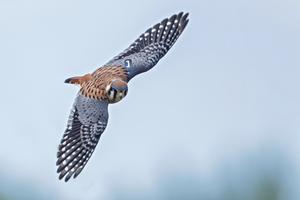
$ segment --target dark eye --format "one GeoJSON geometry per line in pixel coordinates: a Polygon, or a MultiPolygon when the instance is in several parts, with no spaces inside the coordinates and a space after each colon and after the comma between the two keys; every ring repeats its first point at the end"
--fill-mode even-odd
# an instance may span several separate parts
{"type": "Polygon", "coordinates": [[[128,90],[125,90],[124,93],[125,97],[127,94],[128,90]]]}

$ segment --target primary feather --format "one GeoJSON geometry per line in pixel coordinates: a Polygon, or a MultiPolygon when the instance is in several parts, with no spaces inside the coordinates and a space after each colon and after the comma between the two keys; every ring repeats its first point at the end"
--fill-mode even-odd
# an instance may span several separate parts
{"type": "Polygon", "coordinates": [[[94,99],[88,98],[80,94],[78,94],[70,114],[67,126],[59,147],[57,155],[57,163],[56,163],[58,167],[57,172],[60,173],[59,180],[65,177],[65,181],[68,181],[74,174],[74,179],[81,172],[84,167],[91,156],[99,140],[101,135],[104,131],[106,127],[108,119],[108,103],[104,101],[99,101],[94,99]]]}
{"type": "Polygon", "coordinates": [[[181,12],[163,20],[159,23],[150,28],[142,34],[126,49],[106,64],[107,66],[112,65],[118,65],[125,66],[128,71],[128,78],[129,80],[136,75],[144,72],[149,70],[156,65],[159,60],[163,57],[174,44],[189,22],[188,17],[188,13],[181,12]]]}

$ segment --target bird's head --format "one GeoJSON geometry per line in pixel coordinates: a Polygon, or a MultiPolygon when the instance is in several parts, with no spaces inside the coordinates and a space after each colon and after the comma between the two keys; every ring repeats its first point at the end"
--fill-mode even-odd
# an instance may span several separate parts
{"type": "Polygon", "coordinates": [[[118,102],[126,96],[128,91],[128,87],[126,82],[121,80],[115,79],[117,80],[113,80],[106,88],[106,91],[108,99],[110,103],[114,103],[118,102]]]}

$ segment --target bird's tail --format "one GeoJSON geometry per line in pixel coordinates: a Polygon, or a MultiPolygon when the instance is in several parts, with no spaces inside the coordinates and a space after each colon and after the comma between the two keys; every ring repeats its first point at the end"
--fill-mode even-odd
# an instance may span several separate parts
{"type": "Polygon", "coordinates": [[[92,77],[91,74],[87,74],[83,76],[78,76],[69,78],[64,81],[66,83],[72,84],[76,84],[80,85],[85,82],[89,81],[92,77]]]}

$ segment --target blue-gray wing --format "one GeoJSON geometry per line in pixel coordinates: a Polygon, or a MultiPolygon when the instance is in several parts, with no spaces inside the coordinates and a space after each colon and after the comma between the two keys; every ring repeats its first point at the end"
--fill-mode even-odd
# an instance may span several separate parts
{"type": "Polygon", "coordinates": [[[108,103],[97,100],[92,99],[78,94],[75,100],[75,102],[71,111],[66,129],[58,149],[57,157],[57,161],[56,165],[58,166],[57,172],[60,174],[58,179],[61,179],[65,177],[65,181],[68,181],[73,175],[75,179],[80,173],[88,161],[92,154],[99,140],[101,135],[104,131],[106,127],[108,119],[108,103]]]}
{"type": "Polygon", "coordinates": [[[168,51],[176,41],[185,28],[188,22],[188,13],[185,14],[182,12],[165,19],[159,23],[150,28],[137,39],[126,49],[121,53],[106,64],[107,65],[121,65],[126,67],[128,71],[129,80],[138,74],[142,73],[151,69],[168,51]]]}

